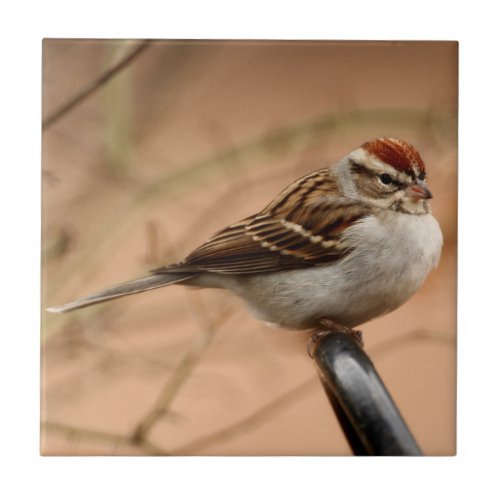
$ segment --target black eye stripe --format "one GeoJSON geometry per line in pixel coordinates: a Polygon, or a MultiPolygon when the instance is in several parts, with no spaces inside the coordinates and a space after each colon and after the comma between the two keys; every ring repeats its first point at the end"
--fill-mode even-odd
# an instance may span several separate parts
{"type": "MultiPolygon", "coordinates": [[[[363,165],[352,160],[350,160],[352,171],[355,173],[362,175],[366,175],[378,177],[386,186],[392,185],[397,189],[404,188],[407,184],[396,179],[389,174],[384,173],[382,174],[377,174],[363,165]],[[382,180],[382,176],[387,176],[387,181],[389,182],[385,182],[382,180]]],[[[413,179],[415,175],[413,172],[413,179]]]]}
{"type": "Polygon", "coordinates": [[[380,174],[379,177],[382,183],[386,185],[391,185],[397,188],[402,188],[405,184],[394,178],[389,174],[383,173],[385,174],[380,174]]]}
{"type": "Polygon", "coordinates": [[[355,173],[363,175],[372,175],[372,173],[368,168],[363,165],[352,160],[350,160],[352,171],[355,173]]]}

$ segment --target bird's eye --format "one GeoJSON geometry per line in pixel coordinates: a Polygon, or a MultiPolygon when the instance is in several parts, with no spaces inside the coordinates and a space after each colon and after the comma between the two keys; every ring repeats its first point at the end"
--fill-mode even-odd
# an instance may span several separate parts
{"type": "Polygon", "coordinates": [[[391,175],[385,173],[380,175],[380,179],[383,184],[388,185],[392,183],[393,183],[393,179],[391,175]]]}

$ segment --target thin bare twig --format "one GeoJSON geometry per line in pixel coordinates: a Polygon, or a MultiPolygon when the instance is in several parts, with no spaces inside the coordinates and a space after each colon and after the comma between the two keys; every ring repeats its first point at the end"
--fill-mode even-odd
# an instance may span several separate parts
{"type": "Polygon", "coordinates": [[[171,455],[169,453],[149,441],[144,439],[139,442],[134,442],[131,436],[118,434],[75,426],[47,421],[42,423],[43,429],[50,432],[57,432],[64,435],[70,439],[84,439],[98,441],[116,445],[127,445],[136,447],[140,449],[145,453],[151,455],[171,455]]]}
{"type": "MultiPolygon", "coordinates": [[[[137,443],[143,442],[158,420],[165,415],[169,406],[178,392],[202,357],[206,349],[211,343],[217,331],[218,326],[227,318],[227,310],[223,312],[219,318],[215,321],[210,321],[201,309],[201,304],[197,303],[193,305],[193,310],[197,312],[198,316],[206,321],[205,330],[194,347],[186,353],[167,382],[153,406],[136,426],[132,434],[132,442],[137,443]]],[[[192,299],[194,303],[193,295],[192,299]]]]}
{"type": "Polygon", "coordinates": [[[136,425],[131,437],[133,443],[139,444],[147,440],[147,436],[158,420],[164,416],[174,398],[193,370],[203,355],[206,349],[211,343],[217,331],[217,328],[227,319],[228,313],[227,309],[223,311],[216,320],[210,320],[204,309],[202,301],[196,296],[190,293],[189,298],[192,304],[192,309],[204,327],[202,333],[193,347],[185,354],[172,375],[167,381],[153,406],[136,425]]]}
{"type": "MultiPolygon", "coordinates": [[[[305,394],[309,393],[312,387],[319,386],[317,377],[313,377],[304,381],[274,400],[269,404],[262,407],[246,417],[218,431],[194,440],[171,451],[171,455],[187,455],[199,452],[201,450],[221,441],[232,439],[252,430],[267,422],[270,418],[278,414],[298,400],[305,394]]],[[[383,355],[395,348],[412,341],[432,341],[448,343],[453,341],[441,334],[421,330],[415,330],[397,338],[386,341],[371,349],[371,356],[376,357],[383,355]]]]}
{"type": "MultiPolygon", "coordinates": [[[[172,398],[197,360],[191,351],[182,361],[174,378],[170,380],[153,408],[136,428],[135,433],[126,436],[100,431],[70,426],[65,424],[47,422],[43,424],[44,429],[61,433],[71,438],[85,438],[117,444],[134,446],[151,455],[191,455],[212,445],[235,438],[259,427],[267,422],[306,394],[315,386],[319,387],[318,380],[316,376],[307,379],[264,406],[242,419],[218,431],[196,439],[170,451],[166,451],[148,440],[146,435],[159,418],[163,415],[172,398]]],[[[405,344],[410,341],[432,341],[446,343],[451,343],[452,339],[440,334],[423,330],[415,330],[397,338],[388,340],[371,349],[371,357],[377,357],[405,344]]]]}
{"type": "Polygon", "coordinates": [[[377,345],[370,349],[371,357],[374,358],[385,355],[392,350],[399,347],[404,346],[409,342],[429,341],[445,343],[453,343],[454,339],[451,338],[439,333],[425,330],[415,330],[394,338],[389,339],[377,345]]]}
{"type": "Polygon", "coordinates": [[[230,439],[256,428],[265,423],[271,418],[293,403],[310,392],[311,388],[320,385],[316,376],[308,379],[267,404],[243,419],[219,431],[200,438],[186,444],[172,451],[172,455],[189,455],[218,442],[230,439]]]}
{"type": "Polygon", "coordinates": [[[85,100],[117,74],[125,68],[151,45],[151,40],[145,40],[139,44],[125,56],[116,63],[110,67],[77,93],[74,97],[70,98],[67,102],[43,119],[42,124],[42,131],[46,130],[60,119],[75,107],[85,100]]]}

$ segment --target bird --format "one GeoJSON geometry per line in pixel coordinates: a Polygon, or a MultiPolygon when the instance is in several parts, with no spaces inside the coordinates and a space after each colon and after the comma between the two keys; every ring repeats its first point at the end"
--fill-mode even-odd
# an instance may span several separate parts
{"type": "Polygon", "coordinates": [[[227,289],[242,298],[254,315],[261,320],[292,330],[321,330],[326,324],[357,335],[355,327],[395,310],[407,301],[420,287],[431,270],[438,265],[444,238],[438,222],[432,215],[429,200],[433,197],[427,185],[426,167],[418,151],[405,140],[382,136],[366,142],[332,165],[315,171],[290,184],[259,212],[222,229],[180,261],[154,269],[148,275],[101,290],[60,306],[48,308],[51,312],[67,312],[121,297],[180,283],[192,287],[227,289]]]}

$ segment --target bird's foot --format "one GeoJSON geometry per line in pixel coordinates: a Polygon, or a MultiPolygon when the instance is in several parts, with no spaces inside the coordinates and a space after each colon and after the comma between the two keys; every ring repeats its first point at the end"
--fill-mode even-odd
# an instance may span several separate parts
{"type": "Polygon", "coordinates": [[[351,336],[362,349],[364,346],[362,331],[349,328],[339,324],[329,319],[323,319],[319,321],[319,325],[325,329],[318,330],[313,333],[310,338],[307,345],[307,351],[310,357],[313,358],[315,345],[324,337],[334,332],[340,332],[351,336]]]}
{"type": "Polygon", "coordinates": [[[329,319],[323,319],[318,323],[329,330],[325,333],[338,331],[346,334],[352,336],[355,341],[363,348],[364,347],[363,336],[362,331],[353,329],[339,324],[329,319]]]}

